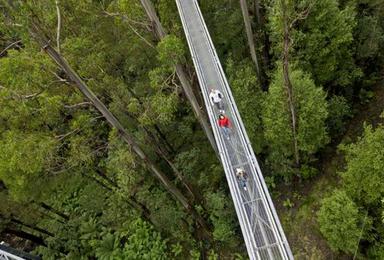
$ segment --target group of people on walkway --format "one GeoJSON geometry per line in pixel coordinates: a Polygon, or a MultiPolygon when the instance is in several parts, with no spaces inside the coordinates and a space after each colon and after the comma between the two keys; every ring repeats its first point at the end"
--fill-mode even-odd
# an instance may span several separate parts
{"type": "MultiPolygon", "coordinates": [[[[210,101],[212,106],[216,107],[219,113],[218,118],[218,124],[224,136],[227,140],[230,140],[231,132],[231,123],[229,119],[225,114],[223,98],[225,97],[223,95],[219,90],[215,89],[211,89],[209,96],[210,101]]],[[[238,179],[239,183],[246,192],[247,188],[247,174],[243,168],[236,168],[235,174],[237,179],[238,179]]]]}
{"type": "Polygon", "coordinates": [[[230,138],[231,132],[230,127],[231,129],[231,124],[229,119],[225,114],[223,99],[223,95],[219,90],[215,89],[211,89],[209,96],[211,104],[216,107],[219,112],[218,119],[218,124],[223,134],[228,141],[230,138]]]}

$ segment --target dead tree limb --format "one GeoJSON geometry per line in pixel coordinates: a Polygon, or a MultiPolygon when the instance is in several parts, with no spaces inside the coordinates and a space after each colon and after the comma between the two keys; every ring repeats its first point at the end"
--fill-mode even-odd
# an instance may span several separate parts
{"type": "Polygon", "coordinates": [[[59,0],[55,0],[57,16],[57,33],[56,37],[57,45],[57,49],[58,53],[62,52],[59,50],[61,49],[60,46],[60,42],[61,26],[61,14],[59,6],[59,0]]]}
{"type": "Polygon", "coordinates": [[[247,38],[251,56],[252,60],[254,63],[256,68],[256,72],[260,82],[263,82],[260,78],[261,74],[260,73],[258,57],[257,57],[255,44],[254,39],[253,31],[252,30],[249,12],[246,0],[240,0],[240,4],[243,16],[244,23],[246,31],[247,38]]]}
{"type": "Polygon", "coordinates": [[[145,167],[160,181],[163,186],[185,209],[189,213],[194,217],[206,234],[209,234],[208,227],[205,221],[195,210],[184,195],[180,191],[144,152],[134,139],[120,122],[100,100],[88,87],[62,56],[49,44],[49,40],[42,31],[39,25],[33,22],[31,22],[30,32],[32,36],[46,53],[50,56],[67,75],[84,96],[91,101],[94,106],[115,129],[117,129],[121,137],[140,159],[145,167]]]}
{"type": "MultiPolygon", "coordinates": [[[[215,140],[213,135],[212,130],[209,124],[206,116],[204,110],[201,109],[192,88],[191,81],[188,77],[186,71],[182,65],[179,62],[176,66],[176,72],[178,76],[184,92],[191,105],[195,115],[212,146],[218,156],[218,152],[215,140]]],[[[150,0],[141,0],[141,3],[146,12],[146,13],[152,24],[153,32],[158,40],[162,39],[167,35],[158,17],[154,7],[150,0]]]]}
{"type": "Polygon", "coordinates": [[[14,46],[19,44],[20,42],[21,44],[21,40],[17,40],[19,41],[16,41],[10,44],[4,49],[0,52],[0,56],[2,56],[6,51],[14,46]]]}

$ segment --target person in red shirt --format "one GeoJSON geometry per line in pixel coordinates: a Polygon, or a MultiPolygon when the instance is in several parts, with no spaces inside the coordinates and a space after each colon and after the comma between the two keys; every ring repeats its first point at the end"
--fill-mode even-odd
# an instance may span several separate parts
{"type": "Polygon", "coordinates": [[[230,138],[230,129],[231,125],[230,121],[227,117],[222,114],[219,115],[218,125],[219,125],[221,130],[222,130],[224,136],[229,140],[230,138]]]}

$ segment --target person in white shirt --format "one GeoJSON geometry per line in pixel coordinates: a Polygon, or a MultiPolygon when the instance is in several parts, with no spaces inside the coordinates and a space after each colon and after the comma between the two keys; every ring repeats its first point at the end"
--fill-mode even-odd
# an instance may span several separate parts
{"type": "Polygon", "coordinates": [[[211,104],[216,106],[220,113],[224,113],[225,112],[224,110],[223,99],[223,95],[219,90],[215,89],[211,89],[211,91],[209,95],[210,100],[211,104]]]}

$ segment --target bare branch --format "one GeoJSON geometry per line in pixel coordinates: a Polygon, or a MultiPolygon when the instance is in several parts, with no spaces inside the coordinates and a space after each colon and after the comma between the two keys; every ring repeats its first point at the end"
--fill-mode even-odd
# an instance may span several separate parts
{"type": "Polygon", "coordinates": [[[116,13],[109,13],[105,11],[104,12],[105,14],[109,16],[116,17],[116,16],[121,17],[123,21],[126,21],[131,30],[141,39],[149,46],[152,48],[156,48],[132,26],[131,23],[134,23],[146,26],[146,24],[135,21],[127,17],[127,16],[116,13]]]}
{"type": "Polygon", "coordinates": [[[0,56],[2,56],[7,50],[20,43],[21,43],[21,40],[17,40],[19,41],[16,41],[7,46],[4,50],[0,52],[0,56]]]}
{"type": "Polygon", "coordinates": [[[75,109],[81,107],[85,107],[93,104],[90,102],[82,102],[77,104],[71,105],[65,105],[64,107],[68,109],[75,109]]]}
{"type": "Polygon", "coordinates": [[[21,99],[19,100],[26,99],[31,99],[43,93],[45,91],[43,90],[39,92],[27,95],[22,95],[10,89],[0,85],[0,90],[2,89],[10,91],[11,95],[12,95],[12,99],[21,99]]]}
{"type": "Polygon", "coordinates": [[[119,17],[123,18],[123,19],[128,21],[129,22],[133,24],[136,24],[142,26],[146,28],[149,28],[147,27],[151,25],[148,23],[140,22],[136,20],[132,19],[125,15],[123,15],[119,13],[110,13],[106,11],[103,11],[103,14],[108,15],[106,16],[117,17],[115,16],[119,17]]]}
{"type": "Polygon", "coordinates": [[[311,9],[312,9],[315,4],[317,0],[315,0],[311,2],[306,9],[299,13],[294,20],[290,23],[289,27],[290,29],[293,28],[293,27],[299,20],[303,20],[307,18],[309,14],[311,9]]]}
{"type": "Polygon", "coordinates": [[[61,14],[59,6],[59,0],[56,0],[55,3],[56,3],[57,19],[57,37],[56,35],[57,47],[58,53],[60,53],[60,41],[61,25],[61,14]]]}
{"type": "Polygon", "coordinates": [[[54,137],[60,141],[61,140],[62,140],[68,136],[78,132],[81,130],[78,128],[75,129],[65,134],[59,135],[54,137]]]}
{"type": "Polygon", "coordinates": [[[28,95],[20,96],[24,99],[30,99],[35,97],[43,93],[44,91],[45,90],[41,91],[40,92],[28,95]]]}
{"type": "Polygon", "coordinates": [[[137,32],[133,26],[129,23],[128,24],[128,25],[135,34],[140,38],[148,45],[152,48],[155,48],[152,44],[137,32]]]}
{"type": "Polygon", "coordinates": [[[58,82],[60,82],[68,84],[71,82],[66,79],[59,76],[56,72],[52,71],[51,72],[58,80],[58,82]]]}

